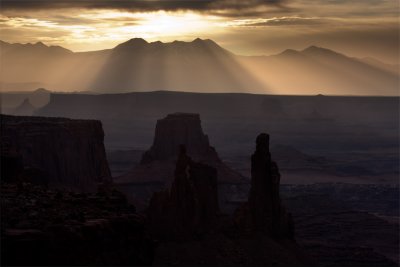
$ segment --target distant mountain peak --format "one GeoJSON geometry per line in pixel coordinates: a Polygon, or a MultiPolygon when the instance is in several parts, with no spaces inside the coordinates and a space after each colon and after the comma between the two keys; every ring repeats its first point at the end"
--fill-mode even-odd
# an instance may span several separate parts
{"type": "Polygon", "coordinates": [[[143,47],[149,44],[147,41],[142,38],[133,38],[129,40],[116,46],[115,48],[128,48],[135,47],[133,48],[143,47]]]}
{"type": "Polygon", "coordinates": [[[196,43],[205,42],[208,40],[204,40],[200,38],[197,38],[195,39],[191,42],[195,43],[198,42],[196,43]]]}
{"type": "Polygon", "coordinates": [[[145,39],[141,38],[133,38],[129,40],[125,43],[138,44],[148,44],[148,43],[145,39]]]}
{"type": "Polygon", "coordinates": [[[40,42],[36,42],[34,45],[38,47],[47,47],[43,42],[39,41],[40,42]]]}
{"type": "Polygon", "coordinates": [[[223,48],[218,44],[212,40],[210,39],[205,39],[197,38],[190,43],[195,46],[195,47],[211,49],[214,51],[217,51],[221,53],[227,54],[231,54],[231,53],[223,48]]]}
{"type": "Polygon", "coordinates": [[[210,39],[205,39],[197,38],[193,40],[192,43],[197,43],[210,44],[220,46],[217,43],[210,39]]]}
{"type": "Polygon", "coordinates": [[[298,55],[300,54],[299,51],[292,49],[287,49],[285,50],[278,55],[283,55],[287,56],[292,55],[298,55]]]}
{"type": "Polygon", "coordinates": [[[35,43],[10,43],[0,40],[0,44],[3,48],[3,52],[7,50],[8,51],[14,51],[14,53],[29,52],[27,53],[36,52],[41,52],[39,53],[46,52],[55,53],[60,55],[63,54],[69,54],[73,53],[72,51],[60,46],[48,45],[44,44],[43,42],[39,41],[35,43]]]}
{"type": "Polygon", "coordinates": [[[34,93],[50,93],[50,91],[44,88],[39,88],[35,90],[34,93]]]}
{"type": "Polygon", "coordinates": [[[227,54],[231,53],[226,50],[210,39],[205,39],[197,38],[192,41],[185,41],[175,40],[171,42],[165,43],[159,41],[155,41],[150,43],[145,40],[141,38],[134,38],[127,41],[116,46],[115,49],[122,51],[138,50],[142,51],[143,50],[156,51],[156,49],[171,49],[169,48],[178,49],[185,49],[187,48],[196,49],[200,51],[207,51],[212,50],[219,53],[227,54]]]}
{"type": "Polygon", "coordinates": [[[323,55],[321,54],[330,55],[342,55],[332,50],[326,48],[320,47],[313,45],[312,45],[301,51],[302,52],[306,54],[314,54],[323,55]]]}

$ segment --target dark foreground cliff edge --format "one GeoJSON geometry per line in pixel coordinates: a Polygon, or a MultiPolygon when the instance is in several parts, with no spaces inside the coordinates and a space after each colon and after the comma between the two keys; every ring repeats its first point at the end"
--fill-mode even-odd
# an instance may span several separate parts
{"type": "Polygon", "coordinates": [[[26,175],[37,183],[65,189],[80,191],[95,191],[99,183],[106,183],[111,181],[111,176],[106,157],[104,145],[104,134],[101,122],[94,120],[75,120],[63,118],[31,117],[0,115],[1,131],[0,145],[1,149],[1,173],[2,181],[23,180],[26,175]]]}
{"type": "Polygon", "coordinates": [[[128,204],[124,196],[115,191],[101,192],[93,194],[68,192],[46,188],[26,183],[17,185],[1,183],[1,265],[36,266],[63,266],[68,265],[75,266],[92,265],[96,266],[113,265],[150,265],[153,261],[154,243],[147,233],[144,221],[144,217],[136,213],[134,206],[128,204]]]}
{"type": "Polygon", "coordinates": [[[150,265],[153,261],[154,242],[147,234],[144,217],[136,213],[136,208],[127,202],[125,196],[112,188],[111,177],[103,143],[104,135],[101,122],[92,120],[74,120],[62,118],[22,117],[0,115],[1,125],[1,265],[150,265]]]}

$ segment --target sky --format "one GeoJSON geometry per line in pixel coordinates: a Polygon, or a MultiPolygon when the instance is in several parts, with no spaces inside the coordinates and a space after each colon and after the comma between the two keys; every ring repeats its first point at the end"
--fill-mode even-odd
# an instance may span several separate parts
{"type": "Polygon", "coordinates": [[[190,41],[198,37],[211,39],[234,53],[242,55],[267,55],[279,53],[286,49],[303,49],[311,45],[317,45],[356,57],[373,57],[388,63],[399,63],[399,1],[395,0],[181,0],[77,0],[73,1],[59,0],[2,0],[0,10],[0,39],[12,43],[34,43],[40,41],[48,45],[59,45],[74,51],[83,51],[107,49],[132,38],[143,38],[150,42],[155,41],[169,42],[175,40],[190,41]]]}

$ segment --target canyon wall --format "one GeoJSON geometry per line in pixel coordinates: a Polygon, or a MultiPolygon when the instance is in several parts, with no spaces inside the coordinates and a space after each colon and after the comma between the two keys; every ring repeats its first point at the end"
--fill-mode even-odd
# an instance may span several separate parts
{"type": "Polygon", "coordinates": [[[54,187],[83,191],[94,191],[99,183],[111,182],[111,176],[105,153],[104,142],[104,134],[101,122],[93,120],[75,120],[62,118],[29,117],[0,115],[1,123],[1,142],[2,180],[12,182],[24,180],[24,176],[35,177],[37,182],[54,187]],[[28,171],[30,175],[25,175],[28,171]]]}

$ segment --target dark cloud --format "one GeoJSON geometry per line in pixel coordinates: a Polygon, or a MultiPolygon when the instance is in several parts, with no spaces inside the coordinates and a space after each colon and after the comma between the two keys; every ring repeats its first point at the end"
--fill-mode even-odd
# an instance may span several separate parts
{"type": "Polygon", "coordinates": [[[74,0],[70,1],[64,0],[1,0],[1,7],[3,10],[14,9],[20,9],[29,10],[53,8],[78,8],[109,9],[116,9],[138,11],[145,11],[166,10],[170,11],[181,10],[211,11],[214,10],[231,10],[254,9],[265,6],[283,6],[285,0],[149,0],[78,0],[74,0]]]}

